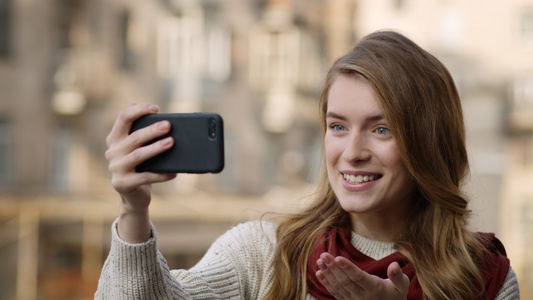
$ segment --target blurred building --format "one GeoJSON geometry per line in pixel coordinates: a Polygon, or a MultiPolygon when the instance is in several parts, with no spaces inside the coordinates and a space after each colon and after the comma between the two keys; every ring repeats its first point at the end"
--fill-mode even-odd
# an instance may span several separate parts
{"type": "Polygon", "coordinates": [[[111,222],[117,217],[118,199],[110,187],[104,154],[106,137],[119,111],[134,102],[149,102],[159,104],[163,112],[210,111],[221,113],[225,121],[226,169],[218,175],[182,175],[174,182],[156,186],[151,215],[161,237],[160,247],[173,267],[191,267],[218,235],[238,222],[260,216],[261,212],[297,201],[298,192],[312,182],[317,171],[320,146],[317,100],[327,65],[338,52],[348,48],[353,43],[353,4],[348,1],[233,1],[211,0],[200,1],[42,0],[1,0],[0,5],[0,169],[0,253],[3,259],[0,269],[0,299],[92,299],[101,267],[109,248],[111,222]],[[337,31],[339,21],[343,31],[337,31]]]}
{"type": "Polygon", "coordinates": [[[118,213],[118,200],[109,183],[105,159],[105,139],[119,111],[134,102],[158,103],[163,112],[214,111],[221,114],[225,120],[226,169],[218,175],[179,175],[176,181],[156,186],[150,214],[158,230],[160,248],[172,267],[191,267],[216,237],[238,222],[260,216],[263,211],[297,206],[319,169],[320,143],[317,102],[325,73],[332,60],[347,51],[359,37],[379,28],[398,28],[442,60],[452,71],[463,97],[472,167],[470,190],[475,217],[472,227],[497,232],[506,245],[521,284],[523,296],[531,295],[533,261],[526,254],[533,241],[533,170],[533,6],[526,0],[489,3],[485,1],[361,0],[157,0],[147,1],[103,0],[0,0],[0,256],[0,299],[92,299],[100,270],[109,248],[110,225],[118,213]]]}

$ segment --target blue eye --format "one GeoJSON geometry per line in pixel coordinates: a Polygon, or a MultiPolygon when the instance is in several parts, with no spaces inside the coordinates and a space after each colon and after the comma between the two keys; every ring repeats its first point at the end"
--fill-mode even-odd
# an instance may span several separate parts
{"type": "Polygon", "coordinates": [[[389,136],[390,134],[390,130],[388,128],[384,127],[379,127],[376,129],[376,133],[379,135],[389,136]]]}
{"type": "Polygon", "coordinates": [[[332,124],[331,126],[330,124],[330,129],[332,129],[334,131],[342,131],[344,130],[344,126],[337,124],[332,124]]]}

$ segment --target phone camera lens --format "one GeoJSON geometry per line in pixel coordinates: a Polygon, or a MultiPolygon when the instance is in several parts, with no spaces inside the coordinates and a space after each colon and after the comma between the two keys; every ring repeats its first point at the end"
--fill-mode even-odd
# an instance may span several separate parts
{"type": "Polygon", "coordinates": [[[211,138],[215,138],[216,134],[216,121],[213,119],[209,119],[209,135],[211,138]]]}

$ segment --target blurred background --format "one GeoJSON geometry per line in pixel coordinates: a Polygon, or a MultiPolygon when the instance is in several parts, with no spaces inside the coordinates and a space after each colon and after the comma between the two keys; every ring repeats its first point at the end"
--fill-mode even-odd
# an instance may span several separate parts
{"type": "Polygon", "coordinates": [[[533,257],[529,255],[533,242],[533,1],[527,0],[119,0],[0,0],[0,299],[92,299],[103,262],[110,248],[110,226],[118,214],[118,197],[111,188],[104,155],[106,137],[119,111],[133,102],[158,103],[162,112],[218,112],[225,119],[226,169],[218,175],[179,175],[176,181],[155,186],[151,215],[159,234],[159,246],[172,268],[190,268],[202,255],[215,238],[239,222],[260,217],[262,212],[298,208],[312,190],[319,165],[321,143],[317,104],[325,73],[333,60],[349,50],[359,38],[377,29],[392,28],[402,32],[446,63],[455,79],[463,101],[472,171],[467,190],[473,209],[472,229],[496,233],[504,243],[521,286],[522,298],[533,298],[533,257]]]}

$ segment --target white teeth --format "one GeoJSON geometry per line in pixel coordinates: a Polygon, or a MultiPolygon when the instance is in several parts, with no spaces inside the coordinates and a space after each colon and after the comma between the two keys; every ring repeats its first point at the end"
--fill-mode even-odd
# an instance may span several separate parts
{"type": "Polygon", "coordinates": [[[381,177],[378,175],[356,175],[358,176],[353,175],[343,174],[344,179],[348,182],[354,184],[359,184],[359,183],[372,181],[379,178],[381,177]]]}

